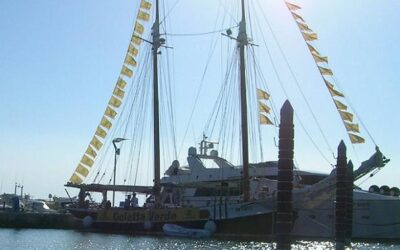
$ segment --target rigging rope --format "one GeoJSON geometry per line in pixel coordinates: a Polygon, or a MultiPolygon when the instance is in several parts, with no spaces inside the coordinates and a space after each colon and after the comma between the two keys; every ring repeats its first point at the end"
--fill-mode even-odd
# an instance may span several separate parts
{"type": "Polygon", "coordinates": [[[235,25],[230,27],[218,30],[210,31],[206,32],[192,33],[179,33],[181,34],[175,33],[166,33],[163,35],[174,36],[199,36],[208,35],[212,34],[219,33],[226,31],[226,30],[235,28],[239,26],[240,25],[235,25]]]}

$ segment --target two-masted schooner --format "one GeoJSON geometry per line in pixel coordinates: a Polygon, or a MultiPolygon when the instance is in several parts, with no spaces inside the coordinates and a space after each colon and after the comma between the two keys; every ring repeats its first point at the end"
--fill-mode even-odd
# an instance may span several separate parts
{"type": "MultiPolygon", "coordinates": [[[[240,16],[238,25],[225,29],[222,36],[235,42],[235,54],[237,65],[237,82],[233,81],[234,95],[221,95],[239,102],[239,120],[233,119],[239,128],[234,131],[239,133],[241,165],[237,167],[221,156],[214,148],[217,142],[212,142],[204,135],[200,147],[200,152],[194,147],[189,148],[187,159],[188,165],[181,166],[175,158],[161,179],[161,151],[160,129],[164,127],[160,110],[172,111],[160,103],[160,90],[163,86],[159,79],[164,77],[159,70],[159,59],[162,48],[168,49],[164,35],[160,30],[164,19],[160,17],[160,0],[154,0],[154,22],[151,29],[151,39],[145,39],[145,23],[150,20],[150,14],[153,4],[145,0],[141,0],[134,29],[121,72],[104,115],[96,132],[78,166],[66,186],[80,189],[80,202],[69,209],[87,226],[117,232],[161,232],[164,224],[171,223],[182,226],[200,229],[205,228],[218,234],[262,236],[274,234],[274,218],[276,209],[277,171],[277,161],[250,163],[249,148],[253,141],[252,133],[253,127],[248,125],[256,113],[257,123],[270,125],[276,123],[268,116],[274,108],[269,105],[270,93],[260,88],[249,88],[248,55],[255,52],[248,47],[257,46],[248,38],[246,0],[240,0],[240,16]],[[141,156],[153,159],[153,186],[119,184],[115,182],[117,159],[121,153],[116,144],[125,140],[125,133],[110,141],[112,122],[117,116],[118,109],[135,109],[127,112],[131,116],[136,112],[146,113],[146,106],[151,106],[152,138],[153,158],[149,155],[141,156]],[[94,173],[94,180],[92,184],[84,183],[104,145],[112,142],[115,146],[113,171],[108,184],[100,184],[104,176],[98,171],[94,173]],[[138,65],[137,60],[141,44],[147,44],[150,48],[147,60],[152,63],[144,65],[141,69],[152,69],[152,74],[147,74],[142,71],[136,75],[136,92],[130,93],[132,99],[129,105],[123,104],[128,79],[132,78],[138,65]],[[99,192],[103,196],[101,205],[92,206],[83,200],[88,192],[99,192]],[[131,204],[132,192],[148,195],[142,208],[131,204]],[[128,197],[122,207],[115,206],[114,192],[124,192],[128,197]],[[249,96],[255,96],[258,112],[249,112],[249,96]],[[151,103],[139,104],[147,93],[151,92],[151,103]],[[141,83],[151,83],[151,90],[146,90],[141,83]],[[108,200],[108,192],[113,192],[113,202],[108,200]],[[232,28],[237,28],[238,32],[237,36],[232,35],[232,28]],[[211,162],[212,168],[207,167],[206,162],[211,162]]],[[[319,174],[296,169],[293,183],[295,208],[297,216],[293,228],[293,234],[298,236],[331,237],[334,232],[332,227],[334,199],[334,186],[335,170],[330,174],[319,174]]],[[[325,65],[328,58],[320,54],[313,44],[317,36],[298,13],[300,7],[288,2],[284,2],[299,29],[313,58],[352,143],[364,143],[359,126],[345,101],[344,96],[329,79],[334,73],[325,65]]],[[[378,208],[383,204],[387,205],[389,210],[394,211],[400,206],[397,198],[355,190],[355,205],[364,208],[368,205],[369,210],[356,210],[354,234],[361,239],[378,228],[381,233],[378,238],[399,238],[400,226],[390,222],[395,219],[385,216],[378,208]],[[357,224],[357,218],[364,221],[357,224]],[[385,222],[375,226],[377,221],[385,222]]],[[[355,177],[359,178],[374,170],[384,167],[387,161],[377,147],[375,154],[355,171],[355,177]]],[[[144,140],[144,135],[135,131],[142,131],[146,117],[137,115],[132,131],[138,133],[126,139],[144,140]]],[[[128,158],[128,164],[140,165],[136,158],[128,158]]],[[[228,117],[222,115],[222,127],[227,126],[228,117]]],[[[135,145],[140,155],[142,146],[135,145]]],[[[128,172],[137,178],[139,169],[134,173],[128,172]]]]}

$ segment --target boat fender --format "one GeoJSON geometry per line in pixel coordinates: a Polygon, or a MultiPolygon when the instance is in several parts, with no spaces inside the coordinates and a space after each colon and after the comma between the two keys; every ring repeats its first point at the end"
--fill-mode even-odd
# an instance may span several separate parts
{"type": "Polygon", "coordinates": [[[144,224],[144,229],[147,230],[151,230],[153,225],[152,226],[152,222],[148,221],[145,221],[144,224]]]}
{"type": "Polygon", "coordinates": [[[204,228],[204,229],[209,231],[210,233],[214,233],[216,231],[217,227],[214,221],[213,220],[209,220],[205,223],[204,228]]]}
{"type": "Polygon", "coordinates": [[[90,228],[93,224],[93,218],[90,216],[85,216],[82,221],[83,227],[86,228],[90,228]]]}

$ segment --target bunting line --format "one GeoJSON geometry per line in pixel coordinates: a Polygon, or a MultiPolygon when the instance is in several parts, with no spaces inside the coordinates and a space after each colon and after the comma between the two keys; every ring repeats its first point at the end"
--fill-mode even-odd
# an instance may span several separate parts
{"type": "Polygon", "coordinates": [[[345,95],[334,88],[336,87],[325,78],[333,77],[333,71],[329,68],[320,64],[328,64],[328,56],[322,56],[318,51],[312,44],[314,41],[318,40],[318,35],[312,31],[312,29],[308,26],[303,17],[296,12],[301,9],[301,7],[292,3],[285,1],[285,3],[298,27],[301,33],[321,75],[330,94],[333,101],[342,120],[351,142],[353,144],[365,142],[364,138],[358,135],[360,131],[359,125],[357,123],[353,123],[354,115],[348,111],[348,106],[341,101],[334,98],[342,98],[344,101],[345,95]]]}
{"type": "Polygon", "coordinates": [[[118,114],[116,110],[120,107],[125,96],[125,89],[127,85],[126,79],[133,78],[133,70],[137,65],[137,61],[135,57],[137,57],[139,53],[139,47],[142,42],[140,36],[144,34],[145,28],[142,22],[147,22],[150,18],[149,10],[151,9],[152,5],[151,3],[145,0],[141,0],[139,9],[137,13],[136,20],[131,38],[119,76],[112,94],[100,123],[96,129],[95,133],[79,163],[69,180],[72,184],[81,184],[88,175],[91,167],[94,165],[96,158],[103,145],[102,140],[106,139],[108,132],[112,126],[112,120],[115,119],[118,114]]]}

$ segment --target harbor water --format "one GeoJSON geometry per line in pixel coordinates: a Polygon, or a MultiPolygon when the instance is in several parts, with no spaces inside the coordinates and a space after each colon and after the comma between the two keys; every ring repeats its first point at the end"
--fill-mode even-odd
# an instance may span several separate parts
{"type": "MultiPolygon", "coordinates": [[[[172,249],[176,250],[185,249],[274,249],[274,244],[270,242],[254,241],[243,241],[223,239],[195,239],[148,236],[120,235],[83,232],[68,230],[21,229],[0,229],[0,249],[58,249],[56,250],[84,249],[172,249]]],[[[300,241],[293,244],[291,249],[334,249],[334,244],[331,242],[300,241]]],[[[400,249],[400,244],[382,243],[352,243],[351,249],[400,249]]]]}

